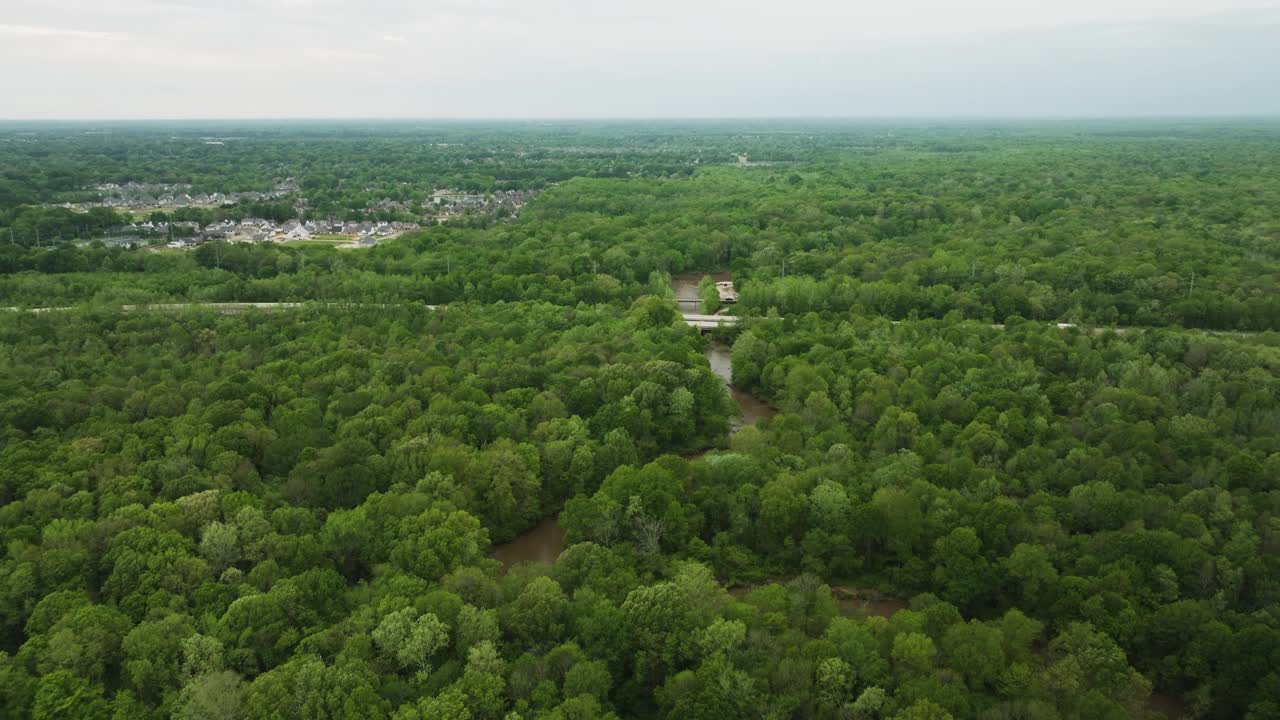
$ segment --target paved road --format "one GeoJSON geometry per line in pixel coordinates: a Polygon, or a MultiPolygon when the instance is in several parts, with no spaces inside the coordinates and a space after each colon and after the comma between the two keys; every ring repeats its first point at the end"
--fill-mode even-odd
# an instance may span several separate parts
{"type": "MultiPolygon", "coordinates": [[[[270,310],[285,309],[301,309],[310,306],[341,307],[392,307],[386,304],[293,302],[277,303],[255,302],[237,302],[233,303],[177,303],[129,304],[118,306],[120,310],[127,312],[144,311],[175,311],[192,307],[214,309],[227,315],[238,314],[250,309],[270,310]]],[[[690,326],[703,330],[735,325],[742,318],[731,315],[709,315],[696,313],[682,312],[683,320],[690,326]]],[[[1052,323],[1060,329],[1078,328],[1091,334],[1100,334],[1108,332],[1123,334],[1136,331],[1162,329],[1155,328],[1116,326],[1112,327],[1091,327],[1070,323],[1052,323]]],[[[0,311],[42,313],[77,310],[77,306],[34,308],[9,307],[0,307],[0,311]]],[[[1183,328],[1184,331],[1204,334],[1243,337],[1260,334],[1252,331],[1227,331],[1191,328],[1183,328]]],[[[433,310],[448,307],[444,305],[425,305],[427,309],[433,310]]],[[[991,324],[990,328],[1004,330],[1005,324],[991,324]]],[[[902,321],[889,321],[899,325],[902,321]]]]}
{"type": "MultiPolygon", "coordinates": [[[[126,312],[149,311],[177,311],[190,308],[214,309],[222,314],[234,315],[253,309],[270,311],[300,309],[316,305],[316,303],[286,302],[282,303],[259,302],[243,302],[239,303],[180,303],[128,304],[119,306],[120,310],[126,312]]],[[[711,329],[722,326],[736,324],[739,320],[736,316],[713,315],[705,315],[690,313],[682,313],[685,321],[688,325],[702,329],[711,329]]],[[[76,310],[75,307],[26,308],[25,312],[42,313],[76,310]]],[[[325,303],[324,306],[364,306],[358,303],[325,303]]],[[[6,307],[2,310],[21,312],[24,308],[6,307]]],[[[441,305],[425,305],[427,309],[433,310],[445,307],[441,305]]],[[[385,304],[376,307],[387,307],[385,304]]]]}

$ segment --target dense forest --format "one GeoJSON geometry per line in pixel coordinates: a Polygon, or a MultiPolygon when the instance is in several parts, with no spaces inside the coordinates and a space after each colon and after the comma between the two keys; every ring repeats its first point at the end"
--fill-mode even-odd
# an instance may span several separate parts
{"type": "Polygon", "coordinates": [[[0,126],[0,236],[105,182],[182,182],[217,191],[257,190],[289,176],[317,202],[356,208],[397,188],[417,194],[436,186],[541,189],[517,220],[446,223],[364,250],[209,242],[189,251],[112,247],[96,242],[0,243],[0,335],[0,718],[338,718],[538,720],[733,718],[851,720],[1280,719],[1280,334],[1280,126],[1210,123],[957,126],[746,123],[220,125],[0,126]],[[730,272],[740,293],[736,324],[703,334],[686,324],[672,292],[673,274],[730,272]],[[495,549],[547,525],[564,533],[555,563],[499,561],[495,549]],[[743,427],[734,398],[745,393],[774,409],[743,427]],[[300,302],[274,310],[210,308],[228,302],[300,302]],[[731,356],[732,396],[708,356],[731,356]]]}
{"type": "MultiPolygon", "coordinates": [[[[561,183],[538,196],[519,223],[430,228],[407,240],[357,254],[274,247],[212,248],[165,258],[129,256],[125,250],[68,246],[53,250],[0,246],[0,302],[16,305],[76,304],[88,301],[195,300],[405,299],[436,304],[464,300],[632,300],[646,293],[650,273],[731,268],[740,281],[745,312],[842,312],[942,318],[953,311],[966,318],[1001,322],[1008,317],[1101,325],[1178,326],[1251,331],[1280,329],[1280,225],[1271,211],[1280,201],[1274,169],[1280,162],[1275,134],[1243,129],[1160,135],[1042,133],[1004,138],[1002,133],[908,132],[896,142],[861,150],[844,149],[860,139],[871,144],[880,136],[871,129],[814,135],[806,163],[697,168],[694,152],[725,155],[734,137],[688,131],[670,152],[686,160],[688,172],[619,178],[597,177],[587,154],[560,152],[557,169],[541,177],[561,183]]],[[[320,163],[348,159],[344,141],[303,137],[273,151],[283,153],[306,140],[320,163]]],[[[501,148],[548,139],[542,135],[513,133],[501,148]]],[[[638,153],[636,136],[612,139],[638,153]]],[[[425,168],[448,167],[448,159],[422,160],[425,168]]],[[[371,173],[391,171],[363,155],[371,173]]],[[[490,164],[509,167],[500,154],[490,164]]]]}

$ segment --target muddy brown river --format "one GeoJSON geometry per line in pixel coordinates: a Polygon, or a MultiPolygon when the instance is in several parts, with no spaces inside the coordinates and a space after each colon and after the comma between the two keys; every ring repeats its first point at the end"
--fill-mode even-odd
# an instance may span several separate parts
{"type": "MultiPolygon", "coordinates": [[[[542,521],[531,530],[506,543],[493,547],[489,556],[502,562],[505,569],[519,562],[533,562],[554,563],[564,548],[564,531],[558,524],[556,516],[542,521]]],[[[741,411],[741,416],[731,420],[731,432],[735,432],[742,427],[776,415],[777,411],[759,399],[733,387],[731,383],[731,349],[725,345],[713,343],[706,348],[705,354],[714,373],[723,380],[730,395],[741,411]]],[[[705,452],[685,456],[690,459],[701,457],[705,452]]],[[[695,297],[698,278],[692,280],[695,297]]]]}
{"type": "Polygon", "coordinates": [[[732,421],[732,431],[736,431],[745,425],[754,425],[758,420],[775,417],[777,410],[755,397],[732,386],[731,349],[723,344],[713,343],[706,348],[705,353],[713,372],[723,380],[731,397],[741,410],[742,416],[732,421]]]}
{"type": "MultiPolygon", "coordinates": [[[[522,562],[554,563],[564,548],[564,530],[558,525],[558,517],[554,516],[545,519],[528,532],[507,543],[495,546],[490,556],[502,562],[505,569],[522,562]]],[[[732,386],[731,349],[723,344],[712,343],[704,351],[713,372],[722,379],[731,397],[741,410],[742,416],[731,421],[731,432],[776,415],[777,410],[755,397],[732,386]]],[[[832,587],[841,614],[889,617],[908,606],[905,600],[870,590],[832,587]]],[[[690,273],[672,278],[680,309],[684,312],[699,312],[698,285],[703,273],[690,273]]],[[[1185,714],[1184,703],[1179,697],[1163,693],[1153,693],[1147,709],[1160,712],[1171,720],[1180,720],[1185,714]]],[[[730,589],[731,594],[741,597],[754,588],[740,587],[730,589]]],[[[708,273],[718,281],[729,279],[729,273],[708,273]]],[[[685,456],[692,460],[705,455],[706,451],[685,456]]]]}
{"type": "Polygon", "coordinates": [[[684,273],[672,277],[672,286],[680,311],[686,313],[701,313],[701,302],[699,286],[702,277],[710,275],[715,282],[728,281],[732,279],[732,272],[724,272],[706,273],[698,272],[684,273]]]}
{"type": "Polygon", "coordinates": [[[541,521],[531,530],[509,542],[494,547],[491,552],[491,557],[500,561],[506,569],[519,562],[538,562],[550,564],[556,561],[563,549],[565,532],[558,522],[558,516],[552,516],[541,521]]]}

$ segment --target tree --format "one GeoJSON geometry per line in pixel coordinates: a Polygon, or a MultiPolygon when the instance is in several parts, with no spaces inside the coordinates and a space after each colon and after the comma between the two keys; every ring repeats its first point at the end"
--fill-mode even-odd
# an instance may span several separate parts
{"type": "Polygon", "coordinates": [[[90,605],[71,611],[51,629],[47,646],[47,663],[50,668],[58,668],[71,670],[90,680],[99,681],[108,677],[121,661],[121,645],[130,628],[129,619],[120,612],[106,606],[90,605]]]}
{"type": "Polygon", "coordinates": [[[853,717],[859,720],[867,720],[878,717],[886,702],[886,692],[877,686],[872,686],[863,691],[854,702],[852,706],[853,717]]]}
{"type": "Polygon", "coordinates": [[[699,643],[704,657],[719,653],[729,657],[742,645],[746,637],[746,626],[742,621],[718,619],[702,630],[702,636],[699,643]]]}
{"type": "Polygon", "coordinates": [[[650,515],[646,513],[640,496],[632,496],[626,511],[626,517],[631,522],[633,535],[637,550],[643,555],[656,555],[661,549],[661,544],[665,529],[665,524],[662,518],[650,515]]]}
{"type": "Polygon", "coordinates": [[[1041,607],[1041,603],[1045,600],[1046,593],[1050,592],[1057,581],[1058,574],[1046,550],[1043,546],[1020,543],[1002,563],[1009,576],[1018,581],[1024,596],[1032,607],[1041,607]]]}
{"type": "Polygon", "coordinates": [[[972,528],[962,527],[953,530],[935,543],[934,552],[935,569],[933,574],[935,583],[941,586],[941,596],[963,609],[973,606],[980,598],[990,595],[994,579],[989,563],[981,555],[981,542],[972,528]]]}
{"type": "Polygon", "coordinates": [[[610,688],[613,682],[606,663],[602,661],[593,660],[576,663],[565,675],[563,686],[563,691],[566,698],[574,698],[583,695],[588,695],[603,703],[608,701],[610,688]]]}
{"type": "Polygon", "coordinates": [[[31,712],[32,720],[106,720],[109,715],[108,705],[103,696],[103,688],[74,673],[64,670],[57,670],[42,677],[37,686],[31,712]]]}
{"type": "Polygon", "coordinates": [[[831,621],[823,635],[823,639],[832,644],[838,656],[842,660],[854,671],[854,683],[860,686],[880,683],[887,679],[888,665],[881,656],[878,641],[866,624],[845,617],[837,617],[831,621]]]}
{"type": "Polygon", "coordinates": [[[506,685],[505,676],[506,664],[498,653],[493,643],[485,641],[473,647],[468,653],[467,663],[460,686],[467,699],[467,709],[477,718],[495,720],[499,717],[506,702],[506,685]]]}
{"type": "Polygon", "coordinates": [[[834,716],[839,709],[847,702],[853,686],[854,670],[849,664],[838,658],[826,658],[818,663],[815,687],[817,704],[826,714],[834,716]]]}
{"type": "Polygon", "coordinates": [[[669,326],[678,319],[678,313],[673,302],[655,296],[646,296],[633,301],[629,315],[642,327],[665,327],[669,326]]]}
{"type": "Polygon", "coordinates": [[[216,637],[195,633],[184,639],[181,643],[181,667],[184,674],[189,678],[193,678],[222,670],[224,666],[223,645],[216,637]]]}
{"type": "Polygon", "coordinates": [[[235,527],[215,521],[204,527],[201,533],[200,553],[210,562],[216,572],[220,572],[225,568],[237,562],[240,556],[239,540],[238,533],[235,527]]]}
{"type": "Polygon", "coordinates": [[[735,668],[730,661],[721,655],[715,655],[704,662],[695,672],[689,687],[676,690],[673,685],[684,678],[677,676],[667,683],[663,694],[670,698],[669,717],[693,717],[713,719],[742,717],[750,713],[756,706],[758,694],[753,681],[747,674],[735,668]]]}
{"type": "Polygon", "coordinates": [[[499,627],[497,614],[495,610],[482,610],[469,604],[462,607],[455,622],[455,645],[459,656],[464,658],[470,649],[481,642],[488,641],[495,643],[499,641],[501,633],[499,627]]]}
{"type": "Polygon", "coordinates": [[[377,677],[359,661],[338,665],[328,665],[315,655],[300,655],[257,677],[245,691],[242,704],[242,716],[248,720],[272,718],[309,718],[320,717],[345,718],[386,718],[386,701],[379,696],[374,688],[377,677]]]}
{"type": "Polygon", "coordinates": [[[932,671],[936,650],[932,639],[921,633],[910,632],[897,635],[894,639],[892,649],[892,657],[895,669],[899,674],[907,677],[912,676],[924,675],[932,671]]]}
{"type": "Polygon", "coordinates": [[[239,717],[244,691],[244,684],[239,675],[231,671],[224,670],[212,672],[199,676],[183,687],[175,703],[174,717],[180,720],[232,720],[239,717]]]}
{"type": "Polygon", "coordinates": [[[489,544],[487,532],[474,517],[464,512],[436,503],[428,510],[415,517],[406,518],[400,523],[397,541],[391,550],[391,561],[402,569],[425,579],[437,579],[457,567],[475,562],[489,544]]]}
{"type": "Polygon", "coordinates": [[[994,683],[1004,670],[1005,656],[1002,644],[1003,636],[999,630],[972,619],[969,623],[959,623],[949,628],[943,636],[941,645],[950,667],[963,674],[972,689],[978,689],[994,683]]]}
{"type": "Polygon", "coordinates": [[[720,295],[715,281],[713,277],[709,275],[704,275],[699,283],[698,288],[701,312],[705,314],[714,314],[720,307],[720,295]]]}
{"type": "Polygon", "coordinates": [[[1045,672],[1045,681],[1058,696],[1060,706],[1088,702],[1090,694],[1095,694],[1119,705],[1129,712],[1136,712],[1150,695],[1151,684],[1129,665],[1123,651],[1107,636],[1086,623],[1072,623],[1049,643],[1049,650],[1051,661],[1045,672]]]}
{"type": "Polygon", "coordinates": [[[504,628],[519,642],[528,647],[537,647],[551,645],[563,635],[567,618],[568,602],[558,583],[547,577],[539,577],[530,582],[510,605],[505,608],[502,615],[504,628]]]}
{"type": "Polygon", "coordinates": [[[873,494],[872,503],[880,518],[884,530],[882,536],[887,547],[901,560],[905,560],[912,556],[913,550],[923,531],[923,518],[918,502],[901,490],[894,488],[881,488],[873,494]]]}
{"type": "Polygon", "coordinates": [[[402,651],[405,647],[413,631],[414,621],[418,616],[418,612],[413,608],[403,608],[384,617],[372,633],[372,637],[383,657],[399,665],[409,665],[413,655],[409,655],[409,661],[402,659],[402,651]]]}
{"type": "Polygon", "coordinates": [[[1013,608],[1006,612],[1000,622],[1002,641],[1005,657],[1012,662],[1028,662],[1032,659],[1033,647],[1040,638],[1043,627],[1042,623],[1027,617],[1020,610],[1013,608]]]}
{"type": "Polygon", "coordinates": [[[467,698],[459,688],[449,688],[435,696],[421,699],[416,705],[406,705],[401,707],[394,716],[398,720],[471,720],[473,716],[467,706],[467,698]]]}
{"type": "Polygon", "coordinates": [[[631,641],[637,649],[649,653],[667,667],[672,667],[690,654],[693,639],[691,635],[696,626],[680,591],[674,583],[666,582],[634,590],[627,597],[622,607],[626,628],[631,637],[631,641]]]}
{"type": "Polygon", "coordinates": [[[409,635],[401,646],[398,655],[402,663],[416,668],[420,677],[425,677],[430,674],[430,659],[437,652],[449,644],[449,628],[432,613],[424,613],[413,622],[409,635]]]}
{"type": "Polygon", "coordinates": [[[894,720],[952,720],[952,715],[941,706],[930,701],[922,700],[901,711],[894,716],[894,720]]]}
{"type": "Polygon", "coordinates": [[[30,716],[33,697],[36,687],[36,680],[30,676],[21,663],[7,653],[0,652],[0,717],[4,720],[19,720],[30,716]]]}
{"type": "Polygon", "coordinates": [[[128,633],[123,642],[124,660],[123,674],[141,699],[156,704],[168,692],[179,686],[182,675],[180,664],[184,642],[194,631],[190,620],[187,616],[174,614],[155,621],[144,621],[128,633]]]}

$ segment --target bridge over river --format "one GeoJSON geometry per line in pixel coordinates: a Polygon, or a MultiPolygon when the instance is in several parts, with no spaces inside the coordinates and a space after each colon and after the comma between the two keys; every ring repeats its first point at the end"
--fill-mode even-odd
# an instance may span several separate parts
{"type": "Polygon", "coordinates": [[[713,329],[724,326],[731,326],[736,324],[739,320],[738,316],[718,315],[708,315],[692,313],[682,313],[683,320],[690,326],[700,329],[713,329]]]}

